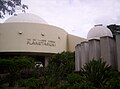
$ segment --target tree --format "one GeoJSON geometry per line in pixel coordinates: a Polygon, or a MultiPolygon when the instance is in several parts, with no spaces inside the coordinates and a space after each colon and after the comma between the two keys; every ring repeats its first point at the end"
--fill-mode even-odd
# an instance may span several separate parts
{"type": "Polygon", "coordinates": [[[22,12],[25,12],[26,9],[28,9],[28,6],[24,4],[21,3],[21,0],[0,0],[0,18],[4,18],[4,15],[8,13],[9,15],[13,15],[16,11],[16,8],[19,7],[21,8],[22,12]]]}

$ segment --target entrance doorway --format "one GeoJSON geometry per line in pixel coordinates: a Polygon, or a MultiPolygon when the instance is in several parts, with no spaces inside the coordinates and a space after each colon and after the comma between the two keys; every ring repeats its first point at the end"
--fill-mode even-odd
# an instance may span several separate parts
{"type": "Polygon", "coordinates": [[[36,56],[35,59],[36,64],[42,64],[44,68],[45,64],[45,56],[36,56]]]}

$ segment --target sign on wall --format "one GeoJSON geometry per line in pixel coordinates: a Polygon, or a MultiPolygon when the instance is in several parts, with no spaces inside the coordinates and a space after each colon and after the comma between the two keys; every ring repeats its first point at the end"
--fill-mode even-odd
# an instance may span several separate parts
{"type": "Polygon", "coordinates": [[[36,45],[41,46],[46,46],[55,47],[56,46],[56,42],[52,40],[48,40],[40,39],[27,39],[27,45],[34,45],[38,46],[36,45]]]}

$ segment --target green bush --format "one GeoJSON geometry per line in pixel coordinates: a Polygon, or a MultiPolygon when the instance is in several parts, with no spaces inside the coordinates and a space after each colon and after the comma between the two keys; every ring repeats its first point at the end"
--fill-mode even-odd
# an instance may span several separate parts
{"type": "Polygon", "coordinates": [[[74,53],[70,52],[64,52],[56,54],[55,54],[49,61],[46,72],[47,86],[51,87],[52,88],[58,85],[62,85],[64,82],[65,80],[66,82],[67,76],[67,75],[73,72],[74,72],[74,53]]]}
{"type": "Polygon", "coordinates": [[[83,82],[83,78],[78,74],[74,73],[70,73],[72,74],[68,74],[67,79],[68,83],[72,84],[70,85],[78,83],[83,82]]]}
{"type": "Polygon", "coordinates": [[[14,61],[12,61],[8,59],[0,59],[0,73],[2,74],[12,72],[16,69],[15,68],[14,61]]]}
{"type": "Polygon", "coordinates": [[[8,78],[7,81],[9,84],[9,86],[14,86],[16,81],[20,78],[20,74],[21,70],[25,69],[32,68],[34,64],[34,60],[33,62],[32,58],[24,56],[17,56],[13,57],[5,58],[0,58],[0,73],[3,74],[7,73],[10,74],[6,77],[8,78]]]}
{"type": "Polygon", "coordinates": [[[115,71],[112,69],[110,65],[109,65],[105,62],[100,59],[101,60],[93,60],[88,63],[84,65],[84,68],[83,66],[81,73],[82,71],[82,76],[86,82],[88,82],[94,86],[94,87],[99,88],[105,88],[108,83],[111,79],[116,77],[117,76],[115,71]]]}
{"type": "Polygon", "coordinates": [[[22,87],[26,87],[26,80],[25,79],[22,79],[18,80],[17,84],[18,82],[18,86],[22,87]]]}
{"type": "Polygon", "coordinates": [[[26,88],[29,89],[43,89],[41,85],[41,83],[39,79],[31,78],[27,80],[26,84],[26,88]]]}
{"type": "Polygon", "coordinates": [[[105,89],[120,89],[120,79],[118,78],[113,78],[111,79],[110,79],[105,87],[105,89]]]}

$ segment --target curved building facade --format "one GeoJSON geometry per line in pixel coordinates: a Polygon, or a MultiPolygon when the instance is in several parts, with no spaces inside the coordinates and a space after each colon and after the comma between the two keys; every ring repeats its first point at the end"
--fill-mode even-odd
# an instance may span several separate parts
{"type": "Polygon", "coordinates": [[[67,49],[67,33],[63,30],[62,29],[57,27],[44,24],[30,23],[3,23],[5,24],[1,24],[0,29],[0,35],[1,33],[0,39],[1,37],[0,42],[0,52],[31,52],[48,53],[56,53],[64,51],[68,50],[67,49]]]}
{"type": "Polygon", "coordinates": [[[68,34],[67,32],[60,28],[55,26],[50,25],[43,19],[37,16],[32,14],[28,14],[24,13],[25,14],[19,14],[10,18],[3,23],[0,24],[0,55],[16,55],[14,54],[21,55],[31,55],[44,56],[44,59],[48,59],[46,57],[50,56],[52,54],[56,53],[60,53],[64,51],[74,51],[75,49],[76,44],[80,43],[82,41],[86,39],[82,38],[68,34]]]}

